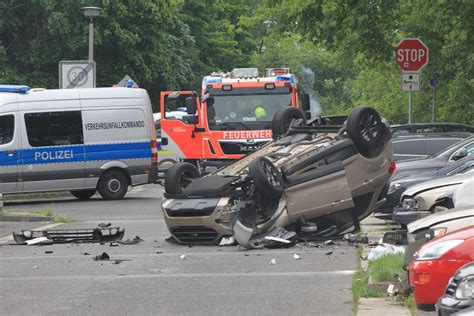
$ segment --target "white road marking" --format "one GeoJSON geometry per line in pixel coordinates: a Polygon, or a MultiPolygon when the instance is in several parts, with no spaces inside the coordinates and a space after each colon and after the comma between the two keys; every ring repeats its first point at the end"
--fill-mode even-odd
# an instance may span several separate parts
{"type": "Polygon", "coordinates": [[[28,276],[6,277],[0,277],[0,281],[52,281],[75,280],[107,280],[130,279],[170,278],[211,278],[222,277],[226,278],[235,277],[284,277],[291,276],[296,277],[327,276],[352,275],[357,271],[353,270],[339,270],[337,271],[314,271],[292,272],[262,272],[222,273],[185,273],[181,274],[175,273],[146,273],[142,274],[116,275],[74,275],[52,276],[28,276]]]}

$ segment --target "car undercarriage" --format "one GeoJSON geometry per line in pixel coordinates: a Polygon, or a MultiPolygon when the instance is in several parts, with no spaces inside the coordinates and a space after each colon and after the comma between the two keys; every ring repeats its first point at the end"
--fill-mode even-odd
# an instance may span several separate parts
{"type": "Polygon", "coordinates": [[[210,174],[200,177],[196,167],[186,162],[179,163],[172,167],[167,174],[162,208],[166,223],[174,239],[182,244],[217,243],[224,237],[233,236],[240,245],[249,248],[257,248],[265,240],[306,238],[311,239],[335,238],[359,229],[359,221],[368,215],[383,202],[387,189],[387,183],[395,168],[388,124],[382,121],[375,109],[367,107],[358,107],[353,110],[346,123],[333,136],[326,133],[328,127],[314,122],[306,123],[301,112],[293,108],[282,109],[277,122],[273,121],[274,140],[256,151],[210,174]]]}

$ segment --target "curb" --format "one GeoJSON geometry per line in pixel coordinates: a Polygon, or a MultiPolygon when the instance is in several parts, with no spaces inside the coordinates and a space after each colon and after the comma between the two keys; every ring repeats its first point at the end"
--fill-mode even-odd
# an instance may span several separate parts
{"type": "MultiPolygon", "coordinates": [[[[362,316],[394,315],[397,316],[410,316],[411,314],[410,310],[402,303],[388,297],[372,298],[368,298],[360,297],[358,311],[357,315],[362,316]]],[[[380,239],[386,230],[386,226],[381,224],[382,220],[376,219],[372,216],[363,221],[367,223],[361,223],[361,231],[369,230],[370,238],[373,239],[380,239]]],[[[384,294],[390,282],[379,282],[370,277],[369,278],[369,287],[376,290],[381,290],[384,294]]],[[[368,270],[368,261],[361,261],[361,265],[364,270],[368,270]]],[[[366,257],[370,253],[370,249],[364,247],[362,256],[366,257]]]]}
{"type": "Polygon", "coordinates": [[[50,216],[34,215],[0,215],[0,221],[9,222],[50,222],[54,220],[54,218],[50,216]]]}
{"type": "Polygon", "coordinates": [[[59,199],[68,198],[75,199],[70,193],[65,191],[64,192],[60,192],[54,193],[45,193],[23,194],[15,194],[3,195],[3,203],[5,204],[14,203],[37,202],[50,201],[55,199],[59,199]]]}

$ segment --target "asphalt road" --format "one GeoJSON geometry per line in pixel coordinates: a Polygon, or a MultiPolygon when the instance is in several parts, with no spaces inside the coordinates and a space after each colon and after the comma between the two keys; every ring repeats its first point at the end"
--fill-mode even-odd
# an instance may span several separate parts
{"type": "Polygon", "coordinates": [[[132,314],[137,315],[207,315],[211,314],[234,315],[351,315],[352,301],[351,287],[353,274],[356,267],[355,248],[343,244],[317,248],[296,246],[288,249],[259,250],[243,251],[237,247],[199,246],[192,247],[170,244],[164,240],[169,236],[160,208],[162,189],[157,184],[132,189],[122,201],[103,201],[99,196],[85,202],[72,199],[65,199],[48,202],[10,203],[8,209],[27,211],[49,208],[55,213],[73,218],[75,222],[60,228],[94,228],[99,222],[110,222],[114,225],[125,228],[125,240],[140,236],[144,241],[138,244],[112,247],[108,244],[57,244],[49,246],[30,246],[8,245],[0,246],[0,315],[50,314],[79,315],[89,314],[112,315],[132,314]],[[107,252],[112,260],[108,261],[94,261],[93,256],[107,252]],[[293,259],[294,252],[302,255],[300,260],[293,259]],[[276,265],[269,265],[270,259],[276,259],[276,265]],[[116,259],[125,259],[120,263],[114,264],[116,259]]]}

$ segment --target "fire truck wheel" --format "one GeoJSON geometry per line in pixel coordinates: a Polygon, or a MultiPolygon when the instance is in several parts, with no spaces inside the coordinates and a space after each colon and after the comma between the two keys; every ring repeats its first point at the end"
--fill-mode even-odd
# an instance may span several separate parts
{"type": "Polygon", "coordinates": [[[166,173],[165,184],[165,192],[169,194],[177,194],[181,193],[184,188],[189,185],[192,180],[199,177],[199,171],[196,166],[190,163],[186,162],[180,162],[170,167],[166,173]]]}
{"type": "Polygon", "coordinates": [[[283,193],[284,189],[284,185],[282,175],[278,169],[271,161],[264,157],[258,157],[249,163],[249,174],[253,181],[255,186],[260,193],[265,197],[272,199],[279,199],[283,193]]]}
{"type": "Polygon", "coordinates": [[[370,107],[355,107],[352,111],[348,118],[346,126],[348,134],[353,141],[360,153],[367,158],[372,158],[378,155],[383,149],[386,129],[377,111],[370,107]]]}
{"type": "Polygon", "coordinates": [[[291,122],[294,120],[301,119],[304,125],[306,121],[304,114],[298,109],[293,107],[288,106],[282,108],[275,113],[273,117],[272,124],[272,129],[273,135],[278,136],[285,134],[288,130],[291,122]]]}

